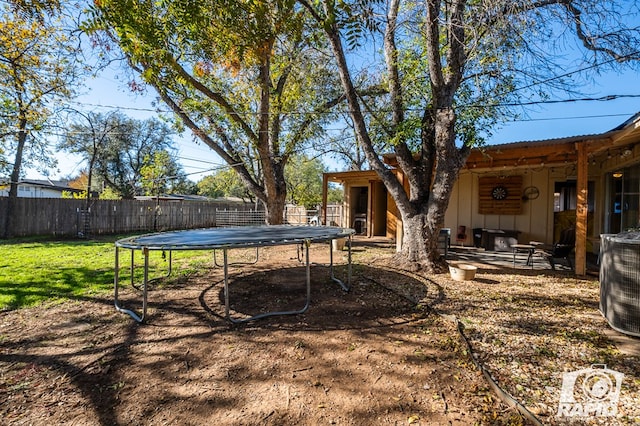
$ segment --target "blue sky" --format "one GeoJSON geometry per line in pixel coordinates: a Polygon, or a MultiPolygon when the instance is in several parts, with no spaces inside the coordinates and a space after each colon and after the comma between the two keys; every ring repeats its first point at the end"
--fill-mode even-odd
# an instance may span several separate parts
{"type": "MultiPolygon", "coordinates": [[[[121,72],[110,71],[86,82],[86,93],[69,104],[73,107],[84,111],[103,112],[118,110],[129,117],[141,120],[158,117],[153,104],[156,96],[152,89],[146,94],[135,94],[130,91],[121,72]]],[[[204,145],[195,143],[189,132],[186,132],[182,135],[174,137],[178,151],[178,155],[185,172],[190,174],[191,180],[197,181],[206,175],[205,173],[213,168],[220,167],[223,163],[214,152],[204,145]]],[[[86,165],[79,156],[62,153],[56,153],[58,164],[57,170],[50,170],[48,177],[52,179],[57,179],[77,175],[86,165]]],[[[41,179],[46,176],[35,170],[31,169],[26,172],[27,178],[41,179]]],[[[161,106],[162,111],[167,107],[161,106]]]]}
{"type": "MultiPolygon", "coordinates": [[[[531,107],[528,118],[505,124],[495,129],[493,137],[487,142],[491,144],[513,142],[527,140],[539,140],[579,135],[603,133],[619,125],[640,110],[640,88],[637,83],[640,79],[639,73],[629,71],[624,73],[606,73],[595,80],[595,84],[584,88],[585,96],[595,98],[614,95],[637,95],[638,97],[630,97],[604,101],[584,101],[539,105],[531,107]]],[[[80,97],[74,107],[87,111],[106,112],[118,107],[124,113],[134,118],[144,119],[156,116],[152,103],[155,97],[153,91],[144,96],[131,94],[124,80],[119,80],[114,73],[109,73],[87,82],[88,93],[80,97]]],[[[188,131],[182,136],[176,137],[179,160],[191,180],[198,181],[213,169],[224,165],[214,152],[203,144],[195,142],[188,131]]],[[[85,166],[79,157],[57,153],[58,168],[49,172],[49,177],[54,179],[76,174],[85,166]]],[[[34,170],[27,170],[27,178],[43,178],[42,174],[34,170]]],[[[326,163],[331,170],[338,170],[340,166],[328,159],[326,163]]]]}
{"type": "Polygon", "coordinates": [[[600,98],[606,96],[627,96],[632,95],[637,97],[626,97],[605,101],[584,101],[539,105],[532,108],[527,119],[506,124],[495,130],[493,138],[488,142],[493,144],[513,142],[527,140],[539,140],[572,136],[603,133],[616,127],[625,121],[631,116],[640,111],[640,74],[632,71],[621,73],[612,72],[604,74],[597,79],[594,84],[583,89],[587,98],[600,98]]]}

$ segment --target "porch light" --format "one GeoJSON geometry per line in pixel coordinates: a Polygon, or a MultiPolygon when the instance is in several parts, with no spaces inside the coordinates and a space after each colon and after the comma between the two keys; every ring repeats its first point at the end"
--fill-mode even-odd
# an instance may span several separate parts
{"type": "Polygon", "coordinates": [[[614,178],[621,178],[623,175],[624,174],[620,171],[617,171],[612,174],[614,178]]]}

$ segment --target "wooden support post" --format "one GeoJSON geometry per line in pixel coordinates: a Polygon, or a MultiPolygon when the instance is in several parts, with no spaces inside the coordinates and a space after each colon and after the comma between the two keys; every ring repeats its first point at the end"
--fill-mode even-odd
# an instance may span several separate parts
{"type": "Polygon", "coordinates": [[[586,253],[587,231],[588,195],[588,167],[587,146],[583,143],[577,143],[576,146],[578,155],[577,162],[577,180],[576,184],[577,188],[576,230],[575,263],[575,273],[578,275],[586,275],[586,253]]]}
{"type": "Polygon", "coordinates": [[[321,224],[323,225],[327,225],[327,214],[328,192],[328,176],[327,174],[323,174],[322,199],[322,220],[321,224]]]}

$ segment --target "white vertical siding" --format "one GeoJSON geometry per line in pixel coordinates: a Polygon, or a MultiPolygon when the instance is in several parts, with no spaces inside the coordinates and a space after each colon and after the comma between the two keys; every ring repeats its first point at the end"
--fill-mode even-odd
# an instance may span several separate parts
{"type": "MultiPolygon", "coordinates": [[[[553,194],[554,186],[549,174],[549,168],[542,168],[538,169],[526,169],[511,171],[511,175],[518,174],[523,176],[523,190],[528,186],[536,186],[541,194],[534,200],[523,201],[522,215],[489,215],[479,214],[479,177],[485,174],[481,172],[462,171],[452,193],[448,210],[445,216],[445,227],[452,228],[452,233],[456,232],[458,226],[463,225],[467,227],[467,238],[464,244],[469,245],[473,244],[473,228],[502,229],[520,231],[519,242],[528,242],[532,240],[548,242],[553,241],[553,194]]],[[[495,171],[485,175],[496,175],[495,171]]]]}

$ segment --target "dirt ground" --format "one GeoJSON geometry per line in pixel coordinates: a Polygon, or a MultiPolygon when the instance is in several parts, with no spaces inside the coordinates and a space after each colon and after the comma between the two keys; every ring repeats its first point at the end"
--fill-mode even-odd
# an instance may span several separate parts
{"type": "MultiPolygon", "coordinates": [[[[455,282],[447,275],[423,277],[395,270],[388,262],[393,249],[360,246],[354,250],[352,289],[347,293],[331,280],[327,266],[311,266],[311,304],[304,314],[269,317],[243,324],[231,324],[225,317],[222,269],[211,264],[155,282],[151,290],[146,323],[141,325],[113,308],[113,294],[0,313],[0,424],[23,425],[116,425],[123,424],[174,425],[445,425],[560,424],[637,424],[640,420],[640,362],[637,356],[624,353],[607,337],[608,325],[597,313],[598,281],[577,279],[564,273],[542,274],[523,269],[482,268],[474,281],[455,282]],[[556,416],[562,373],[601,363],[625,374],[616,417],[567,419],[556,416]],[[482,373],[480,365],[497,384],[532,414],[529,419],[503,399],[482,373]]],[[[258,264],[231,266],[231,314],[235,319],[269,310],[296,310],[305,305],[305,267],[297,261],[296,249],[278,247],[261,250],[258,264]]],[[[127,307],[137,308],[139,293],[126,285],[120,296],[127,307]]],[[[326,246],[313,246],[310,260],[328,262],[326,246]]],[[[346,278],[345,252],[337,255],[336,277],[346,278]]],[[[231,261],[249,259],[250,253],[238,253],[231,261]]]]}

